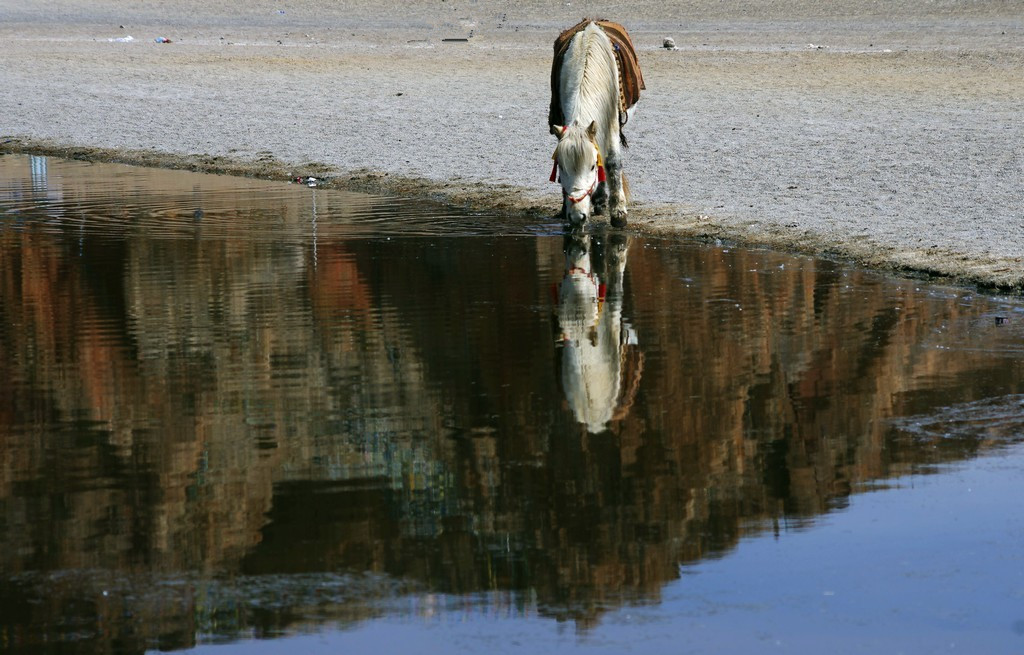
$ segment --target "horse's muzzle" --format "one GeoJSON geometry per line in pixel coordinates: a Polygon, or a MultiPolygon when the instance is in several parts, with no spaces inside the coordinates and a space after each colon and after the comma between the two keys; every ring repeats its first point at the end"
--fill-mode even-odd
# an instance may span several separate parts
{"type": "Polygon", "coordinates": [[[574,202],[569,199],[564,203],[564,214],[567,221],[574,225],[581,225],[589,219],[592,211],[592,204],[589,196],[586,196],[574,202]]]}

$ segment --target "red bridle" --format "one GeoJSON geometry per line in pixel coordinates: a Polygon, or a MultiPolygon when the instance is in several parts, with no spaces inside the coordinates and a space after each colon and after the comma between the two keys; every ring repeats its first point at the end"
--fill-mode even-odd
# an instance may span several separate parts
{"type": "Polygon", "coordinates": [[[577,196],[563,192],[568,199],[572,204],[576,204],[580,202],[584,199],[593,194],[594,191],[599,180],[595,180],[595,181],[587,191],[581,195],[577,196]]]}

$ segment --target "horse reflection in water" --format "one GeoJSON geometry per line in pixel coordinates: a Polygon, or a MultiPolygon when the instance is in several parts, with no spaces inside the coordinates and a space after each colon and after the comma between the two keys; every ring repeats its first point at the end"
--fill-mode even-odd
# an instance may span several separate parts
{"type": "Polygon", "coordinates": [[[577,420],[592,434],[607,430],[610,423],[624,417],[630,410],[641,375],[643,358],[638,346],[636,332],[622,316],[623,286],[629,241],[628,236],[620,234],[598,237],[573,231],[565,236],[565,273],[557,289],[558,342],[561,350],[561,381],[567,401],[577,420]]]}

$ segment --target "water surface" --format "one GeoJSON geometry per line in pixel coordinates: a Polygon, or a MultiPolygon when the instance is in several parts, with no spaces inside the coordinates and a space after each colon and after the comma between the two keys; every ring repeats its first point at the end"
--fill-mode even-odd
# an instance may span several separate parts
{"type": "Polygon", "coordinates": [[[1024,519],[1016,509],[1024,471],[1024,308],[1019,301],[860,270],[837,262],[610,232],[599,220],[586,234],[566,235],[558,224],[288,184],[22,156],[0,157],[0,640],[5,653],[131,652],[190,649],[220,652],[411,652],[488,651],[795,652],[1007,652],[1024,647],[1024,519]]]}

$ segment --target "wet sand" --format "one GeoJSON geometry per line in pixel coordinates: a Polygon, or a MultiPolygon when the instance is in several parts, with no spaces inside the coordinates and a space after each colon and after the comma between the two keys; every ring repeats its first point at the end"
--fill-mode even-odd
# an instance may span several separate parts
{"type": "Polygon", "coordinates": [[[266,177],[327,176],[334,185],[377,192],[416,194],[484,208],[553,214],[561,203],[557,189],[547,181],[553,142],[546,125],[551,42],[558,31],[589,14],[624,22],[635,39],[648,87],[629,126],[626,168],[634,193],[630,228],[844,257],[870,266],[932,273],[1017,291],[1024,289],[1024,18],[1017,2],[872,2],[815,3],[798,0],[752,3],[639,1],[622,6],[588,2],[561,3],[438,0],[434,2],[255,2],[241,8],[194,2],[150,2],[122,7],[110,0],[4,4],[0,17],[0,152],[30,152],[266,177]],[[663,38],[672,36],[679,50],[662,49],[663,38]]]}

